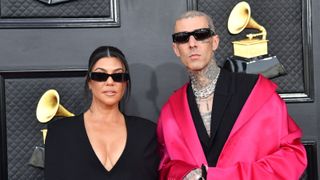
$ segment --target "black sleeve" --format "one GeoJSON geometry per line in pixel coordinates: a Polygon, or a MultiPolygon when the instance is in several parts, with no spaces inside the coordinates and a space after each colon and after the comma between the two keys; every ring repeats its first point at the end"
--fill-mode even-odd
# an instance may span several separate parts
{"type": "Polygon", "coordinates": [[[150,174],[147,176],[152,178],[150,179],[158,179],[158,168],[160,159],[159,157],[158,150],[158,146],[156,134],[156,131],[154,130],[150,138],[148,143],[145,148],[144,152],[145,166],[146,172],[150,174]]]}
{"type": "Polygon", "coordinates": [[[138,167],[134,170],[139,171],[137,178],[138,179],[151,180],[158,179],[158,168],[160,160],[158,149],[158,145],[156,133],[156,124],[149,120],[137,117],[129,117],[128,120],[129,125],[130,123],[131,135],[129,138],[132,138],[131,143],[134,143],[131,145],[136,147],[132,153],[132,155],[136,156],[135,160],[128,163],[138,163],[133,166],[138,167]],[[138,157],[139,159],[136,159],[138,157]]]}
{"type": "Polygon", "coordinates": [[[62,152],[63,145],[62,145],[60,139],[59,141],[62,132],[59,133],[59,131],[55,125],[56,124],[51,125],[50,123],[48,126],[48,130],[45,145],[45,163],[44,174],[45,180],[62,180],[62,175],[65,173],[62,171],[63,167],[63,162],[59,161],[61,160],[62,152]]]}

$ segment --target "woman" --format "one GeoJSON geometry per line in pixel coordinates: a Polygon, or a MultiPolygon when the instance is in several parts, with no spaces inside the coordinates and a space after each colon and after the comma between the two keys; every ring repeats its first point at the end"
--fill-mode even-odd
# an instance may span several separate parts
{"type": "Polygon", "coordinates": [[[157,170],[158,162],[156,134],[155,130],[156,126],[153,122],[137,117],[127,116],[120,111],[120,101],[129,95],[130,87],[130,80],[128,64],[124,55],[119,49],[109,46],[103,46],[96,49],[90,57],[86,82],[86,87],[92,94],[92,101],[88,110],[76,116],[57,120],[49,124],[46,142],[45,167],[45,180],[87,180],[91,179],[95,180],[144,179],[157,179],[157,170]]]}

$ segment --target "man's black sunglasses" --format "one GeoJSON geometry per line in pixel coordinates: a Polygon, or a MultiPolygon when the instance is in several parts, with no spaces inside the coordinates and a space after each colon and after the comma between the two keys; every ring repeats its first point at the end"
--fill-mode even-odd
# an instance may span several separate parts
{"type": "Polygon", "coordinates": [[[112,77],[113,81],[118,82],[124,82],[129,80],[129,74],[127,73],[117,73],[109,74],[101,72],[90,72],[89,74],[89,78],[92,80],[100,82],[103,82],[107,80],[110,76],[112,77]]]}
{"type": "Polygon", "coordinates": [[[174,44],[175,43],[186,43],[188,42],[191,35],[197,40],[199,41],[204,40],[214,35],[215,35],[214,31],[213,31],[209,28],[200,28],[202,29],[197,29],[191,32],[182,32],[174,33],[172,36],[174,44]]]}

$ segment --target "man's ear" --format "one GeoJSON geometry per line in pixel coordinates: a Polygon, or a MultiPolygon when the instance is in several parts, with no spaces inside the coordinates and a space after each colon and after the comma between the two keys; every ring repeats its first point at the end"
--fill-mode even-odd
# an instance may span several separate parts
{"type": "Polygon", "coordinates": [[[219,44],[219,36],[218,35],[214,35],[212,38],[212,50],[214,51],[218,48],[219,44]]]}
{"type": "Polygon", "coordinates": [[[176,43],[172,43],[172,47],[174,51],[174,52],[178,58],[179,56],[180,58],[180,53],[176,43]]]}

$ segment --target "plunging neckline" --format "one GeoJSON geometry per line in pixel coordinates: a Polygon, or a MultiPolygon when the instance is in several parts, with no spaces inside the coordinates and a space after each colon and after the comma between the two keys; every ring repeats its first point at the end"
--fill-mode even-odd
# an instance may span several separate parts
{"type": "Polygon", "coordinates": [[[126,140],[124,148],[119,157],[112,168],[110,170],[106,169],[102,162],[100,160],[95,152],[91,143],[85,127],[84,117],[84,113],[82,116],[82,128],[84,132],[85,136],[85,138],[87,142],[86,144],[89,146],[90,152],[93,157],[95,162],[97,162],[102,169],[108,174],[112,173],[118,167],[126,153],[129,139],[129,131],[127,122],[127,118],[124,114],[124,118],[126,129],[126,140]]]}

